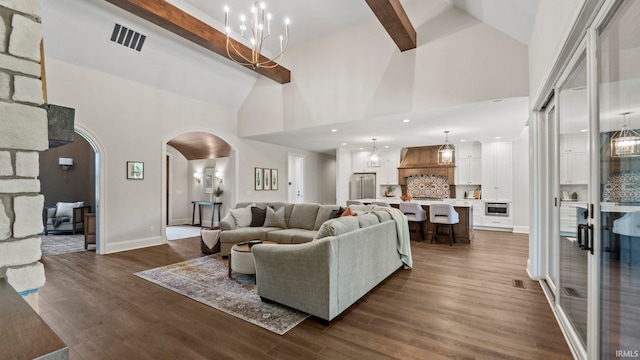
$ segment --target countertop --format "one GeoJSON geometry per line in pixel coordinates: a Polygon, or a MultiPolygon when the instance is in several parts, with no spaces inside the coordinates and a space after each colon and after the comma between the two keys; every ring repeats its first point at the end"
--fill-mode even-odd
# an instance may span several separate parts
{"type": "MultiPolygon", "coordinates": [[[[445,203],[450,204],[456,207],[472,207],[473,205],[470,200],[458,199],[429,200],[418,199],[412,199],[411,202],[420,204],[421,205],[429,205],[434,204],[445,203]]],[[[383,197],[379,198],[358,199],[363,202],[368,203],[376,201],[384,201],[390,204],[399,204],[403,202],[399,197],[383,197]]]]}

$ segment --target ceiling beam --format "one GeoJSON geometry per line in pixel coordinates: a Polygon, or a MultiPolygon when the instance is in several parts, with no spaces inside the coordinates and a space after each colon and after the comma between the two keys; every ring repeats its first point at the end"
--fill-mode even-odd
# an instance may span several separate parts
{"type": "Polygon", "coordinates": [[[378,19],[401,51],[416,49],[416,32],[399,0],[365,0],[378,19]]]}
{"type": "MultiPolygon", "coordinates": [[[[188,40],[224,57],[228,59],[226,47],[226,34],[217,30],[180,9],[163,0],[105,0],[135,15],[153,23],[188,40]]],[[[270,69],[258,67],[257,69],[248,68],[281,84],[290,83],[290,71],[279,65],[270,69]]],[[[247,58],[251,58],[251,49],[237,41],[233,39],[230,39],[235,47],[247,58]]],[[[268,59],[261,55],[261,61],[268,59]]]]}

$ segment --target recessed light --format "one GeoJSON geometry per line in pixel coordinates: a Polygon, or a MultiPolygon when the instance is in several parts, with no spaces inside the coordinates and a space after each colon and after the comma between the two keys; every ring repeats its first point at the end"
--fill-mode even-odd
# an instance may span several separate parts
{"type": "Polygon", "coordinates": [[[412,120],[408,119],[405,119],[401,122],[406,123],[408,123],[412,120]]]}
{"type": "Polygon", "coordinates": [[[387,145],[385,145],[384,148],[389,148],[389,146],[387,145]]]}
{"type": "Polygon", "coordinates": [[[590,130],[588,129],[583,129],[579,131],[583,132],[587,132],[590,130]]]}
{"type": "Polygon", "coordinates": [[[332,132],[336,132],[339,131],[335,128],[332,128],[331,131],[332,132]]]}
{"type": "Polygon", "coordinates": [[[502,137],[499,136],[495,137],[495,139],[502,139],[500,138],[502,137]]]}
{"type": "Polygon", "coordinates": [[[460,140],[460,142],[467,142],[465,141],[467,140],[464,139],[460,140]]]}
{"type": "Polygon", "coordinates": [[[343,141],[342,146],[346,146],[347,144],[348,143],[344,142],[343,141]]]}

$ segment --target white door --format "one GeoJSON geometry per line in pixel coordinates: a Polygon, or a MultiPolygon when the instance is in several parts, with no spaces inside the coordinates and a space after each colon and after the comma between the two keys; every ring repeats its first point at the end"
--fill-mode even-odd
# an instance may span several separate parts
{"type": "Polygon", "coordinates": [[[304,157],[299,155],[288,155],[288,169],[287,174],[288,178],[287,185],[287,201],[290,203],[300,203],[304,202],[304,157]]]}

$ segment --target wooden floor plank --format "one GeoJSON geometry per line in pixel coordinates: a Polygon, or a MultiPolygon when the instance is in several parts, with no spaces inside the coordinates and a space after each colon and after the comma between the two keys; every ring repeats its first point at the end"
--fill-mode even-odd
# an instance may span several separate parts
{"type": "Polygon", "coordinates": [[[170,358],[197,359],[277,359],[381,359],[385,358],[420,359],[571,359],[571,354],[538,283],[529,279],[525,270],[528,253],[528,237],[502,232],[476,231],[472,245],[432,244],[412,241],[414,270],[399,270],[329,324],[310,318],[281,336],[202,304],[135,276],[135,272],[199,257],[199,239],[195,238],[173,241],[166,245],[101,256],[91,251],[44,257],[47,282],[40,292],[42,316],[70,347],[70,359],[147,359],[170,358]],[[523,280],[525,289],[513,287],[513,279],[523,280]]]}

